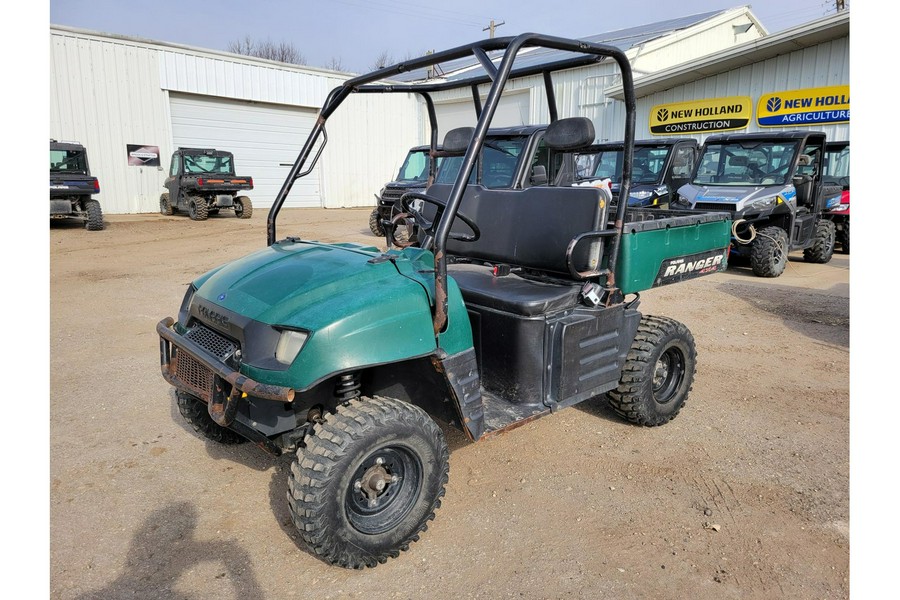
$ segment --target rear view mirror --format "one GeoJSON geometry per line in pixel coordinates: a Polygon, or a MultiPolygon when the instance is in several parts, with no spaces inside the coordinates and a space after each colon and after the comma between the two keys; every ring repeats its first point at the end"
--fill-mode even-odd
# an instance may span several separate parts
{"type": "Polygon", "coordinates": [[[532,169],[530,181],[531,185],[537,186],[542,185],[546,185],[548,182],[548,178],[547,174],[546,167],[542,165],[535,165],[532,169]]]}

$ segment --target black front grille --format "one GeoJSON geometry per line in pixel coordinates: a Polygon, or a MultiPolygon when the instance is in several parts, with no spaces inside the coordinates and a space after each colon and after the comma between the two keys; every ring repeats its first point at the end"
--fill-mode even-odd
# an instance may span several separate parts
{"type": "Polygon", "coordinates": [[[728,203],[709,203],[699,202],[694,205],[694,210],[702,210],[714,212],[734,212],[736,209],[736,204],[728,203]]]}
{"type": "Polygon", "coordinates": [[[211,397],[213,386],[214,376],[213,372],[186,352],[178,349],[175,354],[175,376],[195,395],[208,402],[211,397]]]}
{"type": "Polygon", "coordinates": [[[218,358],[223,361],[234,353],[237,348],[236,344],[214,331],[203,325],[198,324],[187,332],[185,337],[199,345],[218,358]]]}
{"type": "Polygon", "coordinates": [[[402,197],[403,194],[410,190],[403,188],[389,188],[391,187],[385,189],[381,197],[383,202],[394,202],[402,197]]]}

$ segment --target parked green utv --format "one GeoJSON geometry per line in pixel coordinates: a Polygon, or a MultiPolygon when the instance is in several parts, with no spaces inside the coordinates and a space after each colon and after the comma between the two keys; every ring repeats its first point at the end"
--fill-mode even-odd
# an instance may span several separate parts
{"type": "MultiPolygon", "coordinates": [[[[551,157],[579,151],[595,141],[590,119],[558,117],[551,73],[613,59],[620,69],[626,95],[623,197],[628,197],[634,141],[635,105],[631,68],[625,54],[615,47],[535,34],[497,38],[432,54],[352,79],[331,91],[268,216],[266,248],[202,275],[189,286],[176,319],[166,318],[158,323],[163,377],[175,387],[180,412],[204,437],[227,444],[250,440],[273,454],[293,453],[286,500],[305,549],[329,563],[352,568],[372,567],[400,554],[424,531],[441,503],[449,474],[449,451],[439,422],[460,430],[474,442],[603,394],[617,413],[630,422],[651,427],[667,423],[679,413],[691,389],[697,357],[689,328],[669,318],[639,313],[639,291],[726,269],[731,223],[726,214],[629,209],[621,202],[613,216],[600,188],[543,184],[501,189],[486,187],[476,167],[505,84],[516,77],[544,75],[550,119],[541,140],[551,157]],[[431,94],[445,90],[490,85],[486,102],[476,104],[477,126],[447,131],[441,146],[444,155],[462,157],[456,179],[404,195],[402,205],[419,229],[416,243],[397,249],[387,231],[387,251],[351,243],[326,244],[276,233],[277,216],[295,181],[311,172],[327,139],[324,124],[351,93],[416,93],[426,102],[435,159],[439,133],[431,94]],[[488,72],[463,81],[384,84],[400,73],[474,55],[488,72]],[[513,67],[520,50],[535,47],[547,49],[547,63],[513,67]]],[[[509,165],[516,170],[532,169],[525,152],[509,165]]]]}

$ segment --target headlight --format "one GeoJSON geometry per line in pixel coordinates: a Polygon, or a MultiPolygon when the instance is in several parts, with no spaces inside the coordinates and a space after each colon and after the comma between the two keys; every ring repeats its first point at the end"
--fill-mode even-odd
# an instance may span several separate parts
{"type": "Polygon", "coordinates": [[[307,332],[292,330],[282,330],[278,343],[276,347],[275,356],[276,360],[282,364],[289,365],[293,362],[299,352],[302,348],[309,336],[307,332]]]}
{"type": "Polygon", "coordinates": [[[747,208],[752,208],[756,210],[763,210],[771,208],[775,206],[778,201],[778,196],[768,196],[770,197],[763,198],[750,202],[747,206],[747,208]]]}
{"type": "Polygon", "coordinates": [[[181,304],[178,315],[178,321],[182,326],[186,326],[189,315],[190,304],[197,288],[192,284],[190,284],[181,304]]]}
{"type": "Polygon", "coordinates": [[[642,200],[646,199],[653,195],[653,191],[647,190],[642,190],[635,192],[630,192],[630,197],[635,199],[642,200]]]}

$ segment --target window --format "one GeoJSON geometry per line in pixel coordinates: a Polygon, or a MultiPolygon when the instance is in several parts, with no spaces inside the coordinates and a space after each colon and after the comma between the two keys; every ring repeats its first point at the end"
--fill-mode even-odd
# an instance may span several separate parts
{"type": "Polygon", "coordinates": [[[397,177],[397,181],[426,181],[428,177],[429,159],[428,151],[423,151],[410,151],[407,155],[397,177]]]}
{"type": "Polygon", "coordinates": [[[789,170],[798,149],[797,141],[749,141],[717,144],[707,144],[700,159],[700,166],[692,183],[702,185],[772,185],[785,184],[793,174],[789,170]]]}
{"type": "Polygon", "coordinates": [[[183,154],[184,174],[233,174],[232,160],[230,155],[219,156],[200,154],[183,154]]]}
{"type": "Polygon", "coordinates": [[[86,174],[87,170],[84,150],[58,150],[50,149],[50,172],[79,173],[86,174]]]}

